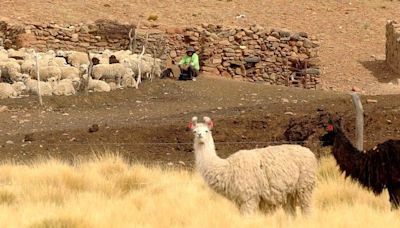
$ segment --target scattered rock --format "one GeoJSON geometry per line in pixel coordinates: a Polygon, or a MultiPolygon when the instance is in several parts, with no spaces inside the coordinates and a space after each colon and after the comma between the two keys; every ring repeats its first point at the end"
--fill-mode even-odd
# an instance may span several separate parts
{"type": "Polygon", "coordinates": [[[0,106],[0,113],[3,112],[8,111],[8,107],[6,106],[0,106]]]}
{"type": "Polygon", "coordinates": [[[283,114],[288,115],[294,116],[293,115],[295,114],[292,112],[286,112],[283,114]]]}
{"type": "Polygon", "coordinates": [[[93,124],[89,129],[88,131],[91,133],[99,131],[99,127],[98,124],[93,124]]]}
{"type": "Polygon", "coordinates": [[[173,58],[177,57],[177,55],[176,50],[175,52],[174,50],[170,52],[170,57],[173,58]]]}
{"type": "Polygon", "coordinates": [[[362,92],[362,89],[356,86],[353,86],[352,89],[353,92],[362,92]]]}
{"type": "Polygon", "coordinates": [[[14,142],[10,140],[6,141],[6,144],[14,144],[14,142]]]}
{"type": "Polygon", "coordinates": [[[24,136],[24,140],[22,141],[26,142],[29,142],[34,141],[33,133],[29,133],[31,134],[27,134],[24,136]]]}
{"type": "Polygon", "coordinates": [[[273,36],[268,36],[267,39],[267,41],[272,42],[278,42],[279,40],[279,39],[273,36]]]}
{"type": "Polygon", "coordinates": [[[178,163],[185,166],[186,165],[185,162],[181,161],[178,162],[178,163]]]}
{"type": "Polygon", "coordinates": [[[375,99],[367,99],[367,101],[365,102],[370,103],[376,103],[379,101],[375,99]]]}
{"type": "Polygon", "coordinates": [[[218,44],[227,46],[231,44],[230,43],[229,40],[223,40],[218,43],[218,44]]]}
{"type": "Polygon", "coordinates": [[[282,103],[289,103],[289,99],[285,98],[283,98],[281,99],[282,103]]]}
{"type": "Polygon", "coordinates": [[[79,40],[79,35],[77,34],[73,34],[71,37],[71,41],[74,42],[78,42],[79,40]]]}

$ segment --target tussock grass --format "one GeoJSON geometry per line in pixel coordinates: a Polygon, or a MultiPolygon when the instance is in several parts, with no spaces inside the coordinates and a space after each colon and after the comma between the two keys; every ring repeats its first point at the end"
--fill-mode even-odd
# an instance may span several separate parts
{"type": "Polygon", "coordinates": [[[312,215],[305,217],[288,218],[281,209],[270,215],[258,215],[248,218],[240,216],[238,209],[229,201],[211,191],[196,174],[184,170],[150,167],[139,164],[129,165],[121,157],[111,155],[100,158],[79,162],[74,166],[55,160],[36,162],[32,165],[24,165],[6,164],[0,165],[0,222],[3,227],[59,228],[64,227],[203,227],[351,227],[400,227],[400,212],[390,212],[387,192],[377,197],[350,180],[345,180],[343,175],[338,172],[334,159],[326,158],[321,160],[317,187],[314,197],[314,209],[312,215]]]}

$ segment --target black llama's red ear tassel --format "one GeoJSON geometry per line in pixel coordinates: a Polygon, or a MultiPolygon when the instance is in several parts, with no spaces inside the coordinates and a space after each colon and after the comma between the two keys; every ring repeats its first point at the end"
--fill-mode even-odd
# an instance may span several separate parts
{"type": "Polygon", "coordinates": [[[326,131],[329,132],[333,132],[334,131],[334,127],[333,122],[331,119],[329,119],[328,124],[326,128],[326,131]]]}

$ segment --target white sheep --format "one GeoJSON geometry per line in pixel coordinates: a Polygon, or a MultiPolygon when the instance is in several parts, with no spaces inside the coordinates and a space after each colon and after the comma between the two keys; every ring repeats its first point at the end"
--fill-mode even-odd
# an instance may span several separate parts
{"type": "Polygon", "coordinates": [[[0,61],[7,60],[8,58],[8,52],[5,50],[1,48],[3,47],[0,47],[0,61]]]}
{"type": "Polygon", "coordinates": [[[8,52],[8,56],[9,58],[18,59],[24,59],[25,55],[26,55],[25,50],[26,49],[22,48],[19,50],[9,49],[8,52]]]}
{"type": "Polygon", "coordinates": [[[111,64],[111,65],[104,64],[100,64],[93,66],[92,75],[93,78],[99,80],[101,79],[106,80],[114,80],[117,84],[118,87],[121,87],[121,81],[124,76],[128,76],[133,77],[133,72],[127,67],[123,64],[119,63],[115,64],[111,64]]]}
{"type": "Polygon", "coordinates": [[[35,66],[35,61],[32,59],[26,59],[21,65],[21,72],[24,73],[29,74],[29,73],[35,66]]]}
{"type": "Polygon", "coordinates": [[[111,56],[111,52],[107,50],[106,49],[103,53],[99,54],[95,54],[91,55],[92,58],[96,58],[99,59],[99,63],[102,64],[109,64],[109,57],[111,56]]]}
{"type": "Polygon", "coordinates": [[[263,148],[248,150],[241,150],[233,154],[226,159],[219,158],[216,153],[214,141],[211,132],[213,124],[210,118],[204,117],[205,123],[197,123],[197,117],[194,116],[189,126],[193,131],[194,135],[194,148],[196,169],[211,188],[233,201],[239,206],[241,213],[245,215],[254,213],[258,209],[269,211],[275,210],[278,206],[282,206],[289,214],[294,215],[296,206],[299,206],[304,214],[310,213],[311,209],[311,199],[316,180],[317,162],[314,154],[307,148],[297,145],[288,145],[270,146],[263,148]]]}
{"type": "Polygon", "coordinates": [[[18,97],[18,92],[13,88],[11,84],[7,83],[0,83],[0,99],[10,98],[14,98],[18,97]]]}
{"type": "Polygon", "coordinates": [[[19,76],[21,71],[21,66],[15,60],[9,59],[8,60],[0,61],[0,67],[2,74],[0,75],[1,77],[2,78],[7,80],[11,82],[14,81],[18,81],[20,80],[19,76]]]}
{"type": "MultiPolygon", "coordinates": [[[[82,65],[82,64],[86,64],[89,65],[89,62],[87,54],[82,52],[75,52],[75,51],[68,54],[67,52],[66,56],[67,54],[67,61],[71,66],[78,67],[82,65]]],[[[57,53],[61,55],[63,54],[61,53],[57,53]]]]}
{"type": "MultiPolygon", "coordinates": [[[[88,86],[88,90],[96,92],[110,92],[111,90],[111,89],[110,85],[106,82],[101,80],[93,79],[90,77],[89,76],[88,86]]],[[[84,74],[83,77],[85,79],[87,79],[88,75],[86,74],[84,74]]]]}
{"type": "Polygon", "coordinates": [[[19,81],[20,82],[15,82],[11,85],[16,92],[17,92],[18,96],[22,94],[22,92],[26,91],[27,89],[26,85],[23,82],[19,81]]]}
{"type": "MultiPolygon", "coordinates": [[[[36,61],[34,55],[33,57],[29,57],[25,58],[21,65],[21,72],[27,74],[28,74],[33,70],[35,69],[36,65],[36,61]]],[[[38,64],[39,62],[39,67],[45,67],[49,66],[49,63],[47,59],[40,59],[39,57],[38,64]]]]}
{"type": "Polygon", "coordinates": [[[114,82],[108,82],[109,87],[110,85],[110,90],[112,91],[118,89],[117,84],[114,82]]]}
{"type": "Polygon", "coordinates": [[[143,61],[140,63],[139,59],[138,59],[132,55],[127,58],[124,59],[120,62],[131,69],[135,75],[139,76],[139,66],[140,68],[140,74],[142,75],[146,75],[147,79],[148,78],[151,72],[151,64],[147,62],[143,61]]]}
{"type": "Polygon", "coordinates": [[[132,88],[137,86],[137,83],[135,79],[134,78],[134,74],[132,70],[130,69],[129,68],[127,72],[122,78],[121,86],[124,87],[132,88]]]}
{"type": "Polygon", "coordinates": [[[61,79],[74,79],[79,78],[80,74],[80,70],[78,68],[69,66],[62,66],[64,67],[60,67],[61,73],[61,79]]]}
{"type": "MultiPolygon", "coordinates": [[[[132,56],[132,52],[129,50],[120,50],[115,52],[111,55],[114,55],[119,62],[120,62],[124,59],[128,58],[131,54],[132,56]]],[[[107,53],[109,53],[108,51],[107,53]]]]}
{"type": "MultiPolygon", "coordinates": [[[[42,81],[56,80],[59,81],[61,78],[62,73],[60,68],[57,66],[47,66],[43,67],[39,67],[40,79],[42,81]]],[[[31,68],[30,74],[33,79],[37,79],[36,68],[36,67],[32,69],[31,68]]]]}
{"type": "MultiPolygon", "coordinates": [[[[29,77],[24,77],[24,82],[27,88],[27,91],[32,93],[38,95],[38,81],[34,79],[32,79],[28,76],[29,77]]],[[[40,88],[40,92],[42,96],[51,96],[53,93],[52,82],[45,82],[41,81],[39,82],[40,88]]]]}
{"type": "Polygon", "coordinates": [[[76,88],[78,84],[79,86],[79,79],[74,79],[76,80],[70,79],[64,79],[58,82],[54,82],[53,86],[53,94],[56,95],[60,96],[61,95],[68,96],[76,94],[76,88]]]}
{"type": "Polygon", "coordinates": [[[67,66],[68,64],[65,58],[61,57],[56,57],[52,59],[51,59],[49,63],[49,65],[63,67],[63,66],[67,66]]]}

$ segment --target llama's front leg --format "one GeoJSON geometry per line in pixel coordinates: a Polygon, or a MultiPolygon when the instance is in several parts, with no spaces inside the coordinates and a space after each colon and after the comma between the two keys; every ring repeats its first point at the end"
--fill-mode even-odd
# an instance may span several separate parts
{"type": "Polygon", "coordinates": [[[240,206],[240,213],[245,216],[253,215],[257,210],[259,207],[259,200],[255,198],[252,198],[246,201],[241,203],[240,206]]]}

